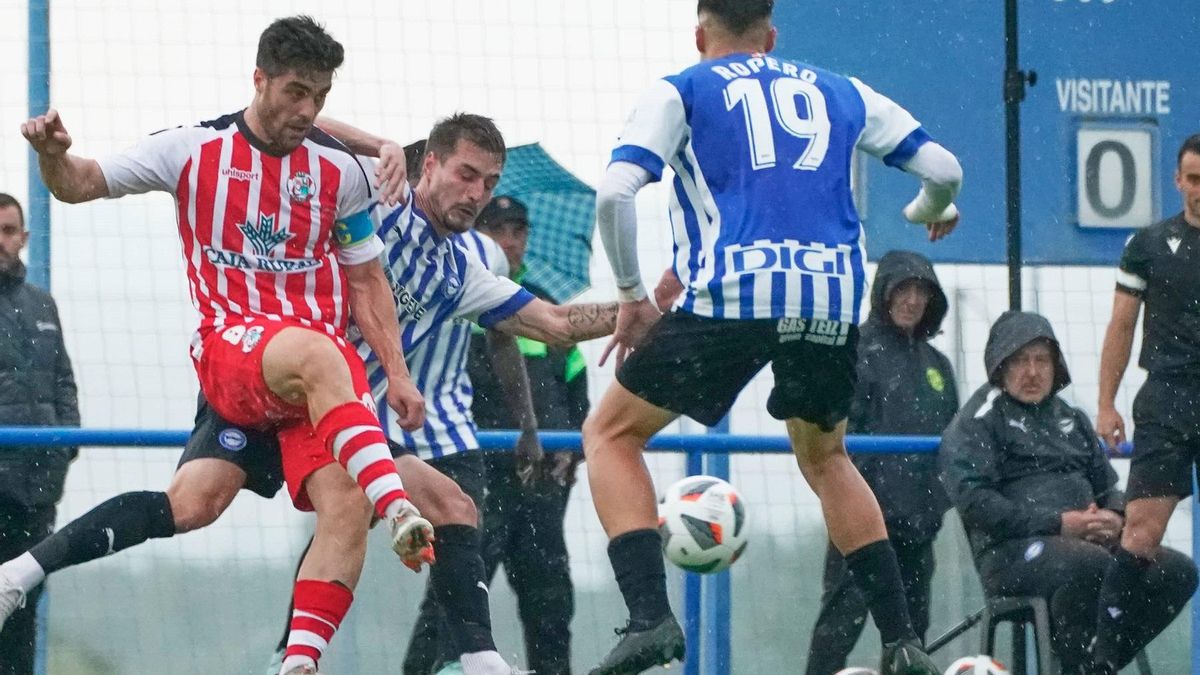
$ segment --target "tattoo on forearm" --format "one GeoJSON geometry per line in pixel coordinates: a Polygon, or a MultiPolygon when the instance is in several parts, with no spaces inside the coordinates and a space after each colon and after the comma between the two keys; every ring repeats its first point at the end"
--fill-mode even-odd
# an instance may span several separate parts
{"type": "Polygon", "coordinates": [[[615,303],[595,303],[572,305],[569,309],[567,317],[574,338],[580,340],[607,335],[614,329],[619,305],[615,303]]]}

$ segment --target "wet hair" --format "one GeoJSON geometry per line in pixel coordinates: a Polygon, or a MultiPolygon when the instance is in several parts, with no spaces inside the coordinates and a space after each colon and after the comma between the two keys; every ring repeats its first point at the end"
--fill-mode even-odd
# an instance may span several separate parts
{"type": "Polygon", "coordinates": [[[492,119],[478,115],[460,112],[438,121],[429,134],[425,147],[425,153],[434,153],[440,162],[453,153],[459,141],[464,140],[471,142],[485,151],[498,156],[502,163],[506,158],[506,150],[504,138],[492,119]]]}
{"type": "Polygon", "coordinates": [[[763,20],[769,20],[772,14],[774,4],[774,0],[699,0],[697,13],[706,12],[718,20],[720,24],[736,36],[740,36],[757,23],[763,20]]]}
{"type": "Polygon", "coordinates": [[[344,56],[344,47],[326,32],[323,26],[310,16],[301,15],[276,19],[260,36],[255,65],[270,77],[276,77],[290,71],[298,73],[331,73],[343,64],[344,56]]]}
{"type": "Polygon", "coordinates": [[[1180,147],[1177,158],[1177,169],[1181,167],[1183,155],[1189,152],[1195,154],[1200,155],[1200,133],[1189,136],[1180,147]]]}
{"type": "Polygon", "coordinates": [[[23,230],[25,227],[25,217],[23,209],[19,201],[14,197],[6,193],[0,193],[0,208],[15,207],[18,213],[23,230]]]}

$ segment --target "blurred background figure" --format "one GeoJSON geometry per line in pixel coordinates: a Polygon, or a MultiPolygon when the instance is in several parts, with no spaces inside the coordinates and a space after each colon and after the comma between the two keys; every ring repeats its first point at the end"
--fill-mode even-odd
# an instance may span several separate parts
{"type": "MultiPolygon", "coordinates": [[[[502,563],[508,580],[514,591],[523,628],[529,669],[543,675],[568,675],[570,671],[570,622],[575,611],[563,522],[580,455],[572,452],[549,452],[537,470],[528,472],[511,452],[495,452],[485,456],[487,485],[483,509],[483,552],[489,580],[502,563]]],[[[529,376],[538,428],[545,430],[579,430],[588,411],[586,362],[577,347],[563,349],[525,338],[517,338],[529,376]]],[[[526,269],[524,263],[530,227],[527,207],[517,199],[504,196],[494,198],[477,219],[476,229],[495,240],[507,256],[514,280],[523,284],[526,269]]],[[[468,368],[475,392],[473,410],[478,426],[487,429],[516,429],[520,426],[511,413],[485,345],[477,340],[472,343],[468,368]]],[[[553,302],[546,292],[532,284],[524,284],[529,291],[553,302]]]]}
{"type": "MultiPolygon", "coordinates": [[[[56,305],[49,293],[26,282],[26,269],[19,256],[28,239],[22,207],[14,197],[0,192],[0,425],[79,426],[76,386],[56,305]]],[[[75,456],[76,448],[0,447],[0,560],[11,560],[51,534],[69,463],[75,456]]],[[[0,627],[0,675],[31,675],[34,671],[36,608],[41,591],[40,586],[26,596],[24,605],[0,627]]]]}

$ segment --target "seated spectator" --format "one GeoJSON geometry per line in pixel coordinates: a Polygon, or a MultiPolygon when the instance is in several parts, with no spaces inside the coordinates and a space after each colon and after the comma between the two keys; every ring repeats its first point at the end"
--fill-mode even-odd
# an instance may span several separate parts
{"type": "MultiPolygon", "coordinates": [[[[943,481],[967,531],[986,596],[1040,596],[1048,602],[1054,648],[1066,673],[1090,672],[1088,649],[1095,635],[1097,596],[1123,527],[1122,496],[1116,488],[1117,477],[1102,450],[1087,414],[1068,405],[1057,393],[1070,383],[1069,372],[1049,322],[1038,314],[1009,311],[994,323],[984,352],[989,382],[976,391],[946,430],[940,450],[943,481]]],[[[1137,607],[1144,615],[1126,624],[1138,634],[1126,636],[1126,664],[1176,617],[1197,587],[1197,573],[1189,557],[1166,547],[1144,575],[1146,600],[1137,607]]]]}

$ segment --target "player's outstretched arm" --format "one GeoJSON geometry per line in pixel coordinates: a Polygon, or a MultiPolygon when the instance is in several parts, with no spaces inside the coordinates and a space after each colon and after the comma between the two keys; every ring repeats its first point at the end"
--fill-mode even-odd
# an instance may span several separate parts
{"type": "Polygon", "coordinates": [[[413,383],[402,352],[398,320],[391,290],[379,261],[375,259],[361,264],[345,266],[349,288],[349,300],[355,325],[380,362],[388,380],[387,403],[398,413],[400,427],[410,431],[422,427],[425,415],[424,399],[413,383]]]}
{"type": "Polygon", "coordinates": [[[73,142],[57,110],[52,108],[45,114],[30,119],[21,125],[21,132],[38,156],[40,172],[44,183],[56,198],[67,203],[81,203],[108,196],[108,186],[97,161],[72,155],[67,152],[73,142]]]}
{"type": "Polygon", "coordinates": [[[962,169],[956,157],[942,146],[932,141],[924,143],[902,168],[922,179],[922,186],[916,197],[902,210],[905,218],[913,223],[927,225],[930,232],[930,240],[935,241],[949,234],[957,224],[959,217],[958,211],[953,202],[960,189],[963,175],[962,169]]]}
{"type": "Polygon", "coordinates": [[[610,335],[615,329],[618,303],[586,303],[557,305],[535,298],[511,316],[495,324],[495,328],[506,333],[529,338],[557,346],[569,346],[576,343],[610,335]]]}

